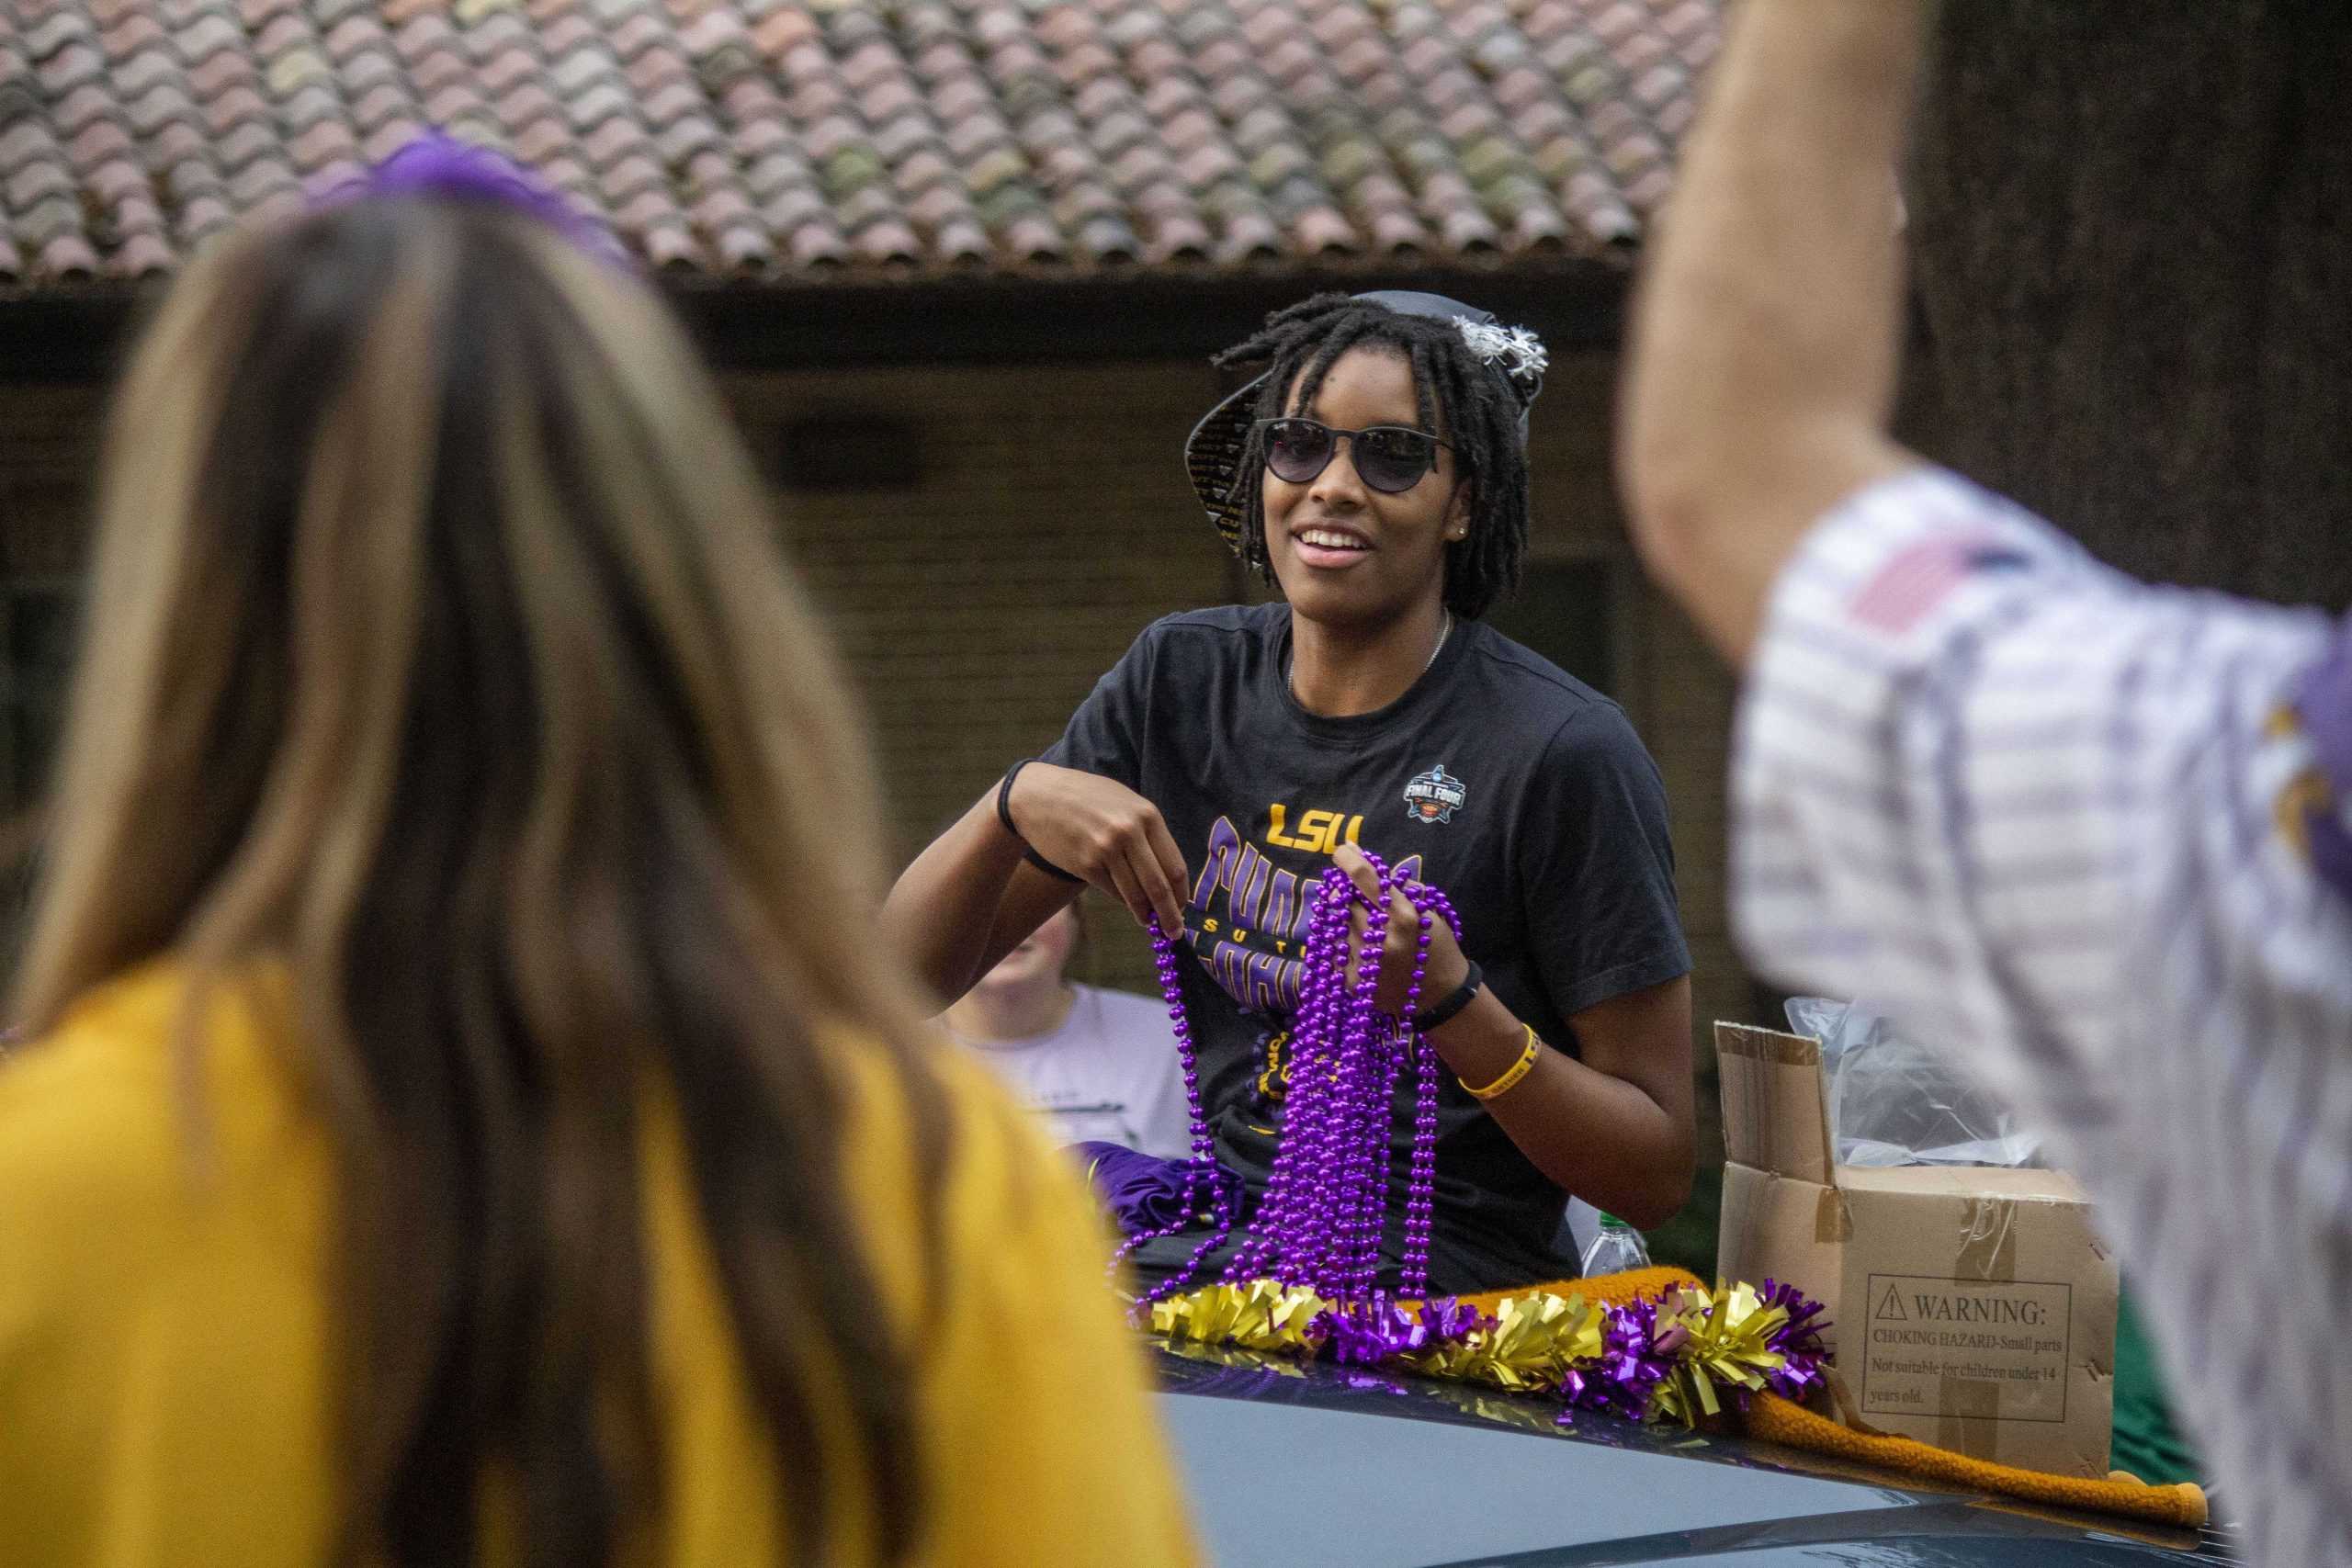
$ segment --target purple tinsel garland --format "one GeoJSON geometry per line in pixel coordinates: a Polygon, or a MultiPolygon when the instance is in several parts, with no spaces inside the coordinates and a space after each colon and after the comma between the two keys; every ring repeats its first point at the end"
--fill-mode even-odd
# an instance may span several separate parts
{"type": "MultiPolygon", "coordinates": [[[[1577,1409],[1609,1413],[1643,1420],[1655,1393],[1672,1370],[1674,1357],[1690,1332],[1679,1325],[1657,1326],[1658,1301],[1645,1299],[1604,1312],[1603,1348],[1596,1363],[1573,1369],[1565,1376],[1560,1392],[1570,1408],[1559,1419],[1566,1425],[1577,1409]]],[[[1797,1287],[1768,1279],[1758,1293],[1761,1310],[1779,1308],[1788,1315],[1766,1339],[1766,1348],[1782,1359],[1779,1366],[1764,1371],[1764,1388],[1775,1394],[1802,1404],[1824,1382],[1823,1303],[1807,1297],[1797,1287]]],[[[1729,1391],[1736,1407],[1746,1410],[1750,1391],[1738,1387],[1729,1391]]]]}
{"type": "Polygon", "coordinates": [[[1769,1347],[1785,1358],[1781,1367],[1766,1373],[1766,1388],[1780,1396],[1801,1404],[1824,1382],[1823,1366],[1827,1353],[1820,1333],[1829,1323],[1820,1320],[1826,1305],[1804,1295],[1797,1287],[1767,1278],[1760,1292],[1764,1305],[1787,1311],[1788,1320],[1770,1337],[1769,1347]]]}
{"type": "MultiPolygon", "coordinates": [[[[1605,1311],[1602,1350],[1597,1364],[1567,1372],[1560,1392],[1571,1409],[1615,1414],[1638,1421],[1646,1414],[1653,1393],[1671,1371],[1671,1347],[1667,1341],[1681,1333],[1678,1328],[1662,1336],[1657,1325],[1657,1302],[1646,1298],[1605,1311]]],[[[1565,1412],[1561,1419],[1564,1424],[1571,1418],[1565,1412]]]]}
{"type": "Polygon", "coordinates": [[[1346,1303],[1315,1316],[1308,1330],[1342,1364],[1369,1365],[1398,1356],[1434,1349],[1466,1339],[1473,1333],[1489,1326],[1489,1320],[1475,1309],[1450,1298],[1432,1299],[1411,1311],[1382,1292],[1367,1299],[1346,1303]]]}

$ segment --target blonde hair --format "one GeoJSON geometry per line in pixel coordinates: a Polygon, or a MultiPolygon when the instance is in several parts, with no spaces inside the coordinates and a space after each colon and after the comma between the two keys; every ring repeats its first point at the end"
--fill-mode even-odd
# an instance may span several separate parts
{"type": "Polygon", "coordinates": [[[40,1028],[91,986],[160,954],[177,953],[202,985],[269,963],[290,974],[295,1070],[337,1142],[345,1209],[351,1553],[419,1563],[470,1555],[472,1509],[446,1494],[495,1456],[518,1467],[530,1562],[600,1562],[649,1517],[662,1490],[647,1382],[635,1111],[649,1075],[675,1093],[698,1201],[804,1558],[824,1530],[825,1463],[806,1379],[811,1348],[829,1358],[854,1405],[854,1454],[887,1549],[906,1550],[921,1496],[907,1353],[888,1337],[838,1172],[838,1089],[815,1038],[823,1030],[870,1042],[907,1088],[923,1147],[944,1130],[910,989],[874,936],[883,869],[876,784],[843,677],[786,562],[757,477],[694,354],[651,292],[529,217],[492,204],[412,197],[373,199],[226,240],[174,288],[127,373],[107,435],[96,584],[17,1003],[40,1028]]]}

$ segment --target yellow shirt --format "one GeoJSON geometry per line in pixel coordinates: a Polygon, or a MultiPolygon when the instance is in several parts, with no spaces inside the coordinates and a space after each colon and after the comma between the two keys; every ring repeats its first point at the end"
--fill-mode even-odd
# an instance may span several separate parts
{"type": "MultiPolygon", "coordinates": [[[[73,1010],[55,1034],[0,1066],[0,1563],[9,1568],[310,1568],[323,1562],[336,1498],[331,1462],[333,1158],[322,1129],[303,1115],[245,1006],[218,1003],[204,1036],[211,1171],[193,1168],[168,1058],[183,976],[159,964],[102,987],[73,1010]]],[[[1194,1555],[1133,1344],[1101,1279],[1106,1244],[1077,1181],[978,1066],[942,1054],[957,1136],[943,1188],[945,1300],[916,1301],[919,1254],[913,1208],[920,1159],[886,1073],[853,1070],[843,1171],[893,1322],[918,1325],[932,1520],[919,1561],[939,1564],[1176,1564],[1194,1555]]],[[[771,1448],[751,1404],[671,1120],[648,1116],[646,1210],[655,1392],[673,1481],[655,1559],[662,1568],[769,1563],[781,1539],[771,1448]]],[[[871,1524],[848,1490],[831,1563],[857,1563],[871,1524]]]]}

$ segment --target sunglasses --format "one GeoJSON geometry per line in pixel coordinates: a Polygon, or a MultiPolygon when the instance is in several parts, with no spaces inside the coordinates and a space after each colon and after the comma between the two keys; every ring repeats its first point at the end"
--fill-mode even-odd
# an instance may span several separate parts
{"type": "Polygon", "coordinates": [[[1451,445],[1415,428],[1384,424],[1361,430],[1335,429],[1304,417],[1283,417],[1258,422],[1264,437],[1267,468],[1283,481],[1299,485],[1313,480],[1329,466],[1343,435],[1351,442],[1355,471],[1367,488],[1393,495],[1411,490],[1436,464],[1436,448],[1451,445]]]}

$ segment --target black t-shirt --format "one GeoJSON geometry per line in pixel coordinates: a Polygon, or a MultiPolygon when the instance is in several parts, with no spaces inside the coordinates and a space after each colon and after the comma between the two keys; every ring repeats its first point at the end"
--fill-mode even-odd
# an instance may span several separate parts
{"type": "MultiPolygon", "coordinates": [[[[1690,966],[1678,919],[1663,791],[1655,767],[1618,705],[1480,622],[1457,622],[1430,668],[1394,705],[1372,714],[1328,719],[1304,710],[1288,688],[1289,607],[1276,604],[1182,614],[1154,623],[1099,683],[1045,760],[1121,781],[1159,808],[1194,879],[1185,921],[1197,963],[1182,965],[1184,999],[1198,1051],[1204,1105],[1223,1161],[1260,1190],[1275,1154],[1302,944],[1314,886],[1339,842],[1351,840],[1449,894],[1464,925],[1463,946],[1498,998],[1550,1044],[1576,1052],[1569,1016],[1612,997],[1683,976],[1690,966]]],[[[1553,1249],[1566,1201],[1476,1100],[1442,1070],[1430,1286],[1442,1292],[1494,1289],[1575,1272],[1553,1249]]],[[[1412,1117],[1396,1119],[1388,1259],[1398,1257],[1412,1117]]],[[[1174,1237],[1142,1258],[1146,1273],[1182,1261],[1174,1237]]],[[[1408,1073],[1397,1090],[1406,1107],[1414,1089],[1408,1073]]]]}

